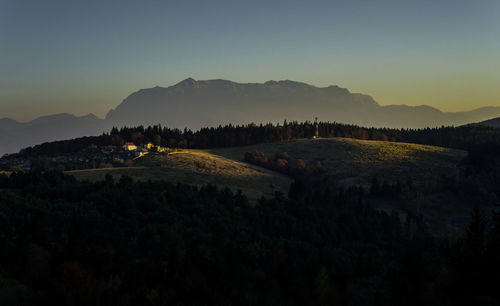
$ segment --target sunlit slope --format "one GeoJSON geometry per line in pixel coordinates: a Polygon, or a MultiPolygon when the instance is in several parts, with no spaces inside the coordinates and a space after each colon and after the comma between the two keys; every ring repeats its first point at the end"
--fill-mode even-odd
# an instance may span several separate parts
{"type": "Polygon", "coordinates": [[[199,150],[184,150],[166,155],[150,154],[136,160],[136,166],[128,168],[96,169],[72,171],[66,173],[73,175],[78,179],[87,179],[93,181],[102,180],[108,172],[116,178],[127,175],[137,180],[162,180],[197,185],[214,184],[220,187],[228,187],[234,191],[240,189],[253,201],[263,196],[273,195],[275,190],[287,194],[291,179],[283,175],[258,167],[199,150]]]}
{"type": "MultiPolygon", "coordinates": [[[[380,183],[384,180],[392,182],[398,181],[405,183],[410,177],[414,184],[418,186],[419,194],[401,202],[382,199],[373,199],[369,202],[375,207],[390,213],[394,211],[398,213],[403,223],[408,213],[423,216],[431,232],[441,235],[454,234],[460,234],[462,229],[466,227],[470,219],[471,206],[469,202],[464,201],[449,191],[433,192],[432,186],[439,185],[443,175],[449,177],[459,173],[458,164],[468,154],[464,151],[432,146],[403,143],[358,140],[342,138],[312,140],[307,139],[283,143],[273,143],[250,146],[211,150],[210,152],[234,159],[242,159],[246,151],[262,151],[271,159],[278,153],[287,152],[291,158],[302,158],[309,164],[315,161],[321,161],[326,172],[334,178],[332,183],[345,186],[358,185],[364,186],[365,190],[369,190],[373,177],[377,176],[380,183]]],[[[483,207],[483,211],[490,212],[492,207],[483,207]]]]}
{"type": "Polygon", "coordinates": [[[125,174],[137,180],[165,180],[196,185],[215,184],[221,187],[228,187],[235,191],[240,189],[254,200],[263,195],[271,195],[276,191],[287,193],[291,179],[281,174],[242,162],[245,152],[262,150],[270,159],[280,152],[287,152],[291,158],[301,158],[309,164],[320,160],[327,174],[332,176],[337,182],[347,185],[357,184],[368,185],[374,176],[391,181],[404,180],[411,176],[416,183],[424,183],[438,178],[443,174],[455,173],[458,164],[466,155],[465,151],[423,145],[377,141],[368,141],[343,138],[331,138],[314,140],[307,139],[289,142],[261,144],[250,146],[208,150],[184,150],[166,155],[150,154],[136,160],[135,167],[123,168],[81,170],[68,172],[79,179],[100,180],[108,173],[112,174],[116,179],[125,174]]]}
{"type": "Polygon", "coordinates": [[[425,145],[378,141],[359,140],[347,138],[327,138],[315,140],[306,139],[289,142],[260,144],[251,146],[209,150],[211,153],[219,155],[235,160],[242,160],[246,151],[263,151],[270,159],[280,152],[287,152],[291,158],[301,158],[308,164],[320,160],[326,172],[344,184],[368,184],[375,175],[380,179],[395,180],[406,180],[409,176],[420,182],[438,177],[441,173],[449,175],[451,171],[455,171],[458,162],[466,156],[465,151],[425,145]]]}

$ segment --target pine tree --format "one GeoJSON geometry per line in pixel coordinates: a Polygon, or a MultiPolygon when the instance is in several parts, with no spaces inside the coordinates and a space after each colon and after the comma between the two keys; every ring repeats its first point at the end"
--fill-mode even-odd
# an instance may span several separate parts
{"type": "Polygon", "coordinates": [[[466,241],[466,250],[469,256],[471,256],[475,259],[479,259],[484,253],[486,228],[487,222],[481,214],[480,209],[476,206],[475,206],[471,215],[471,221],[469,225],[467,230],[466,241]]]}

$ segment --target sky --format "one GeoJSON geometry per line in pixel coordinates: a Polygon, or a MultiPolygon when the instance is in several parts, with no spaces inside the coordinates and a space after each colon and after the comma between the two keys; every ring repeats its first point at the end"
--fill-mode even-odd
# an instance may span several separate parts
{"type": "Polygon", "coordinates": [[[66,112],[81,115],[93,113],[101,117],[137,89],[172,85],[188,77],[200,80],[221,78],[243,83],[290,79],[320,86],[336,85],[373,96],[380,104],[430,105],[445,111],[463,111],[485,106],[500,106],[500,0],[420,0],[270,1],[160,1],[144,0],[140,1],[0,0],[0,116],[25,121],[44,115],[66,112]]]}

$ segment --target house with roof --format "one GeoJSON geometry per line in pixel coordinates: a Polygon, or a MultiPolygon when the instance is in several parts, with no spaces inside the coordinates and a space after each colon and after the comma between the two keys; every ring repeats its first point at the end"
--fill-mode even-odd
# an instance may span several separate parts
{"type": "Polygon", "coordinates": [[[138,148],[137,147],[133,142],[127,142],[123,145],[123,149],[127,151],[134,151],[138,148]]]}

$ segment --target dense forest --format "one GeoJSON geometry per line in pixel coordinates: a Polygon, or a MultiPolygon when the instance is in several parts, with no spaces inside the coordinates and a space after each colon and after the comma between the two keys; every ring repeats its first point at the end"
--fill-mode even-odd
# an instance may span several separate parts
{"type": "Polygon", "coordinates": [[[367,196],[356,187],[338,191],[305,189],[298,183],[292,184],[289,199],[278,193],[271,199],[262,199],[258,205],[251,206],[244,195],[211,186],[199,188],[162,182],[135,182],[126,177],[116,180],[109,176],[103,181],[94,183],[77,181],[72,177],[55,172],[14,174],[0,177],[0,304],[5,305],[386,305],[498,305],[500,298],[497,283],[500,272],[500,213],[486,219],[477,208],[471,212],[470,224],[463,238],[455,239],[431,237],[419,223],[408,219],[402,223],[398,216],[373,209],[367,196]]]}
{"type": "MultiPolygon", "coordinates": [[[[310,122],[285,122],[277,124],[235,126],[230,125],[213,128],[203,128],[194,132],[187,129],[181,130],[158,126],[113,128],[110,133],[99,136],[83,137],[71,140],[57,141],[38,145],[21,150],[19,154],[12,156],[26,157],[55,155],[65,153],[82,151],[91,146],[118,146],[130,141],[140,145],[150,142],[156,145],[175,148],[213,148],[249,145],[261,143],[289,141],[302,138],[312,138],[315,132],[315,124],[310,122]]],[[[482,126],[440,127],[442,128],[411,129],[366,128],[353,125],[325,122],[319,122],[319,137],[344,137],[369,140],[376,140],[406,142],[439,146],[462,149],[468,149],[473,146],[491,143],[500,144],[500,129],[482,126]]]]}

